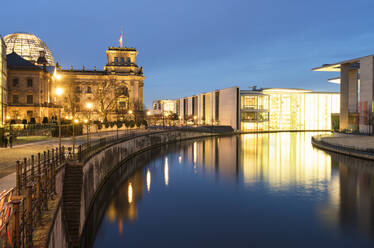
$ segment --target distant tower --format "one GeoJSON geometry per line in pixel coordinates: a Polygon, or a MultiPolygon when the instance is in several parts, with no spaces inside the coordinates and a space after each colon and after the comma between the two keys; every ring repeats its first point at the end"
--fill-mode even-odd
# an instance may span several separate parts
{"type": "Polygon", "coordinates": [[[109,47],[107,51],[106,50],[107,60],[107,64],[104,69],[109,72],[131,73],[138,74],[140,71],[140,69],[136,63],[136,57],[138,53],[136,49],[134,48],[109,47]]]}

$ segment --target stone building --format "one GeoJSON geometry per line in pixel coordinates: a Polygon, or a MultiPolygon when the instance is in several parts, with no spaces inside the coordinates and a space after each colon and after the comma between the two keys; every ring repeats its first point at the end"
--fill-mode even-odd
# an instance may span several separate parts
{"type": "Polygon", "coordinates": [[[53,103],[51,97],[51,91],[53,82],[52,73],[49,73],[46,66],[42,67],[38,66],[31,62],[24,59],[17,53],[13,52],[7,55],[7,63],[8,73],[7,77],[8,95],[7,120],[21,120],[25,119],[29,121],[34,117],[36,122],[41,122],[44,116],[50,118],[56,114],[56,107],[53,103]]]}
{"type": "Polygon", "coordinates": [[[84,67],[79,70],[71,68],[68,70],[57,68],[57,72],[59,80],[55,87],[61,87],[64,91],[64,95],[58,100],[63,106],[63,114],[65,118],[72,118],[98,120],[115,120],[118,118],[123,118],[128,115],[130,109],[134,115],[143,111],[143,83],[144,79],[142,66],[139,68],[136,61],[136,57],[139,52],[134,48],[109,47],[106,52],[107,58],[107,63],[103,70],[96,70],[96,66],[93,70],[86,70],[84,67]],[[92,109],[87,109],[87,102],[92,104],[92,109]]]}
{"type": "Polygon", "coordinates": [[[51,89],[54,83],[54,79],[52,74],[55,63],[51,52],[44,42],[35,35],[26,33],[14,33],[3,37],[6,45],[7,75],[7,105],[6,117],[7,121],[14,120],[18,123],[24,119],[30,121],[33,117],[36,122],[41,122],[44,117],[50,118],[56,115],[57,110],[56,106],[53,102],[51,89]]]}
{"type": "Polygon", "coordinates": [[[1,127],[4,123],[6,118],[7,96],[7,70],[6,51],[6,47],[5,42],[1,36],[0,37],[0,125],[1,127]]]}

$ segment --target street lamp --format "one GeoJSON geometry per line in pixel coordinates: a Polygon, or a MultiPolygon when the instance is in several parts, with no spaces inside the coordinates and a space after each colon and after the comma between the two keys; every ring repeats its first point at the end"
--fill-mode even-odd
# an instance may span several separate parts
{"type": "MultiPolygon", "coordinates": [[[[59,136],[59,148],[61,152],[61,105],[59,108],[58,122],[59,136]]],[[[59,87],[57,87],[55,92],[58,97],[62,96],[64,92],[63,88],[59,87]]]]}
{"type": "Polygon", "coordinates": [[[88,111],[87,129],[86,132],[87,130],[87,144],[90,145],[89,139],[89,135],[90,121],[90,117],[91,109],[93,108],[93,104],[91,102],[87,102],[86,107],[88,111]]]}

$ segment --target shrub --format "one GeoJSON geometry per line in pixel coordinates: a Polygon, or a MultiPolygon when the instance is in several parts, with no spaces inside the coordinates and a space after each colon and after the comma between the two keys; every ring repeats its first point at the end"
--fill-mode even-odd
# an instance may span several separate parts
{"type": "Polygon", "coordinates": [[[110,127],[113,128],[115,124],[115,122],[110,122],[110,127]]]}
{"type": "Polygon", "coordinates": [[[125,120],[124,123],[127,128],[130,127],[130,122],[127,120],[125,120]]]}
{"type": "Polygon", "coordinates": [[[135,126],[135,121],[134,120],[130,120],[129,123],[129,127],[132,128],[135,126]]]}
{"type": "Polygon", "coordinates": [[[121,121],[117,121],[117,127],[120,128],[124,125],[123,124],[121,121]]]}
{"type": "Polygon", "coordinates": [[[36,121],[34,117],[32,117],[31,119],[30,117],[30,120],[29,124],[36,124],[36,121]]]}
{"type": "Polygon", "coordinates": [[[22,124],[27,124],[27,120],[25,119],[23,119],[22,122],[22,124]]]}
{"type": "Polygon", "coordinates": [[[141,125],[141,121],[136,121],[135,125],[139,128],[141,125]]]}
{"type": "Polygon", "coordinates": [[[16,120],[12,119],[10,122],[10,124],[16,124],[16,120]]]}
{"type": "Polygon", "coordinates": [[[99,130],[103,129],[102,128],[102,125],[99,121],[99,123],[96,123],[98,131],[99,130]]]}
{"type": "MultiPolygon", "coordinates": [[[[49,122],[48,117],[43,117],[42,123],[45,124],[47,124],[49,122]]],[[[52,118],[53,118],[53,117],[52,116],[52,118]]]]}
{"type": "Polygon", "coordinates": [[[107,121],[105,124],[105,128],[109,128],[110,125],[107,121]]]}
{"type": "Polygon", "coordinates": [[[147,128],[148,124],[146,120],[142,120],[142,124],[145,128],[146,126],[147,128]]]}

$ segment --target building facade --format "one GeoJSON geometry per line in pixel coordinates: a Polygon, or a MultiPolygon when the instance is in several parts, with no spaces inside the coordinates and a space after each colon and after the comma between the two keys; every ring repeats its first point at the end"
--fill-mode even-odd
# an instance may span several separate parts
{"type": "Polygon", "coordinates": [[[340,104],[340,131],[357,131],[368,134],[373,132],[374,110],[373,106],[374,104],[374,55],[370,55],[363,57],[357,58],[339,62],[332,64],[325,64],[320,67],[314,68],[313,71],[325,71],[339,73],[340,77],[329,80],[331,82],[340,84],[340,95],[341,99],[340,104]]]}
{"type": "MultiPolygon", "coordinates": [[[[332,116],[339,113],[339,94],[326,92],[314,92],[310,90],[296,89],[272,88],[264,89],[240,90],[237,86],[225,89],[219,90],[174,100],[174,105],[182,125],[194,124],[203,125],[224,125],[231,126],[234,130],[249,131],[278,131],[319,130],[332,130],[332,116]]],[[[154,102],[154,106],[158,107],[163,102],[159,100],[154,102]]]]}
{"type": "Polygon", "coordinates": [[[239,127],[239,87],[232,87],[230,88],[222,89],[196,95],[175,100],[176,112],[179,116],[182,124],[215,125],[222,125],[231,126],[236,131],[239,127]]]}
{"type": "Polygon", "coordinates": [[[63,106],[63,116],[81,119],[87,119],[89,114],[91,119],[100,120],[115,120],[118,118],[123,118],[131,110],[135,115],[143,111],[143,94],[144,78],[142,66],[139,68],[136,61],[136,57],[138,53],[135,48],[128,48],[110,47],[106,52],[108,61],[103,70],[87,70],[83,67],[80,71],[75,69],[65,70],[57,67],[58,80],[55,86],[64,88],[64,93],[62,97],[56,96],[56,101],[63,106]],[[87,109],[86,106],[88,102],[92,103],[93,109],[87,109]]]}
{"type": "Polygon", "coordinates": [[[241,106],[241,131],[290,130],[332,130],[332,114],[339,113],[339,94],[327,92],[314,92],[310,90],[277,88],[243,90],[240,92],[241,106]]]}
{"type": "Polygon", "coordinates": [[[2,126],[5,122],[6,118],[7,100],[7,69],[6,50],[6,46],[5,42],[1,36],[0,37],[0,126],[2,126]]]}
{"type": "Polygon", "coordinates": [[[176,107],[177,109],[177,105],[175,100],[156,100],[152,102],[152,115],[156,115],[169,114],[175,113],[177,112],[176,107]]]}

